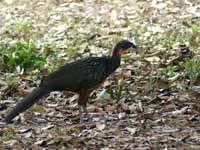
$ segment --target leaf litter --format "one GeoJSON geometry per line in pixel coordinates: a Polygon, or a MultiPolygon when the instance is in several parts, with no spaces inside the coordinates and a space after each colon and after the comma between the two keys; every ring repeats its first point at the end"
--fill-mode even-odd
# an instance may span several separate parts
{"type": "Polygon", "coordinates": [[[17,118],[13,125],[6,125],[3,120],[8,108],[12,106],[19,98],[24,96],[29,88],[38,85],[38,80],[33,80],[32,76],[35,72],[27,74],[24,69],[16,65],[16,73],[10,70],[0,69],[0,101],[1,105],[0,136],[0,149],[12,148],[17,149],[99,149],[103,150],[122,149],[200,149],[200,115],[198,66],[198,59],[200,47],[199,42],[200,5],[197,1],[183,0],[185,1],[163,0],[142,1],[138,0],[130,1],[114,1],[100,0],[78,1],[74,0],[68,1],[61,0],[55,1],[25,1],[5,0],[0,3],[0,43],[11,43],[18,40],[33,40],[37,46],[38,53],[44,53],[47,58],[43,68],[44,72],[50,72],[62,64],[84,57],[105,55],[109,54],[113,44],[122,37],[133,41],[143,49],[139,59],[132,52],[123,57],[121,66],[103,85],[101,89],[92,93],[88,109],[93,123],[87,122],[80,123],[77,119],[78,113],[76,98],[73,94],[56,92],[43,99],[29,111],[17,118]],[[123,85],[119,102],[113,99],[105,90],[110,87],[114,92],[118,92],[118,85],[123,85]],[[21,84],[16,84],[7,77],[15,74],[14,78],[21,84]]]}

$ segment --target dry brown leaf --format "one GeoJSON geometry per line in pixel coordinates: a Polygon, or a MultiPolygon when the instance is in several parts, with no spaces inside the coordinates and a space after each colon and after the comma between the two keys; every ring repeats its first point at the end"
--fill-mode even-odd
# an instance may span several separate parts
{"type": "Polygon", "coordinates": [[[97,122],[96,124],[96,128],[100,130],[104,130],[106,126],[106,124],[105,123],[97,122]]]}

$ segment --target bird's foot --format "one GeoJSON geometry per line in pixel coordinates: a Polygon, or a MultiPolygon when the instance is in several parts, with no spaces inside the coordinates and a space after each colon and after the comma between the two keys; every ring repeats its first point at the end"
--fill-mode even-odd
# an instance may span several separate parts
{"type": "Polygon", "coordinates": [[[80,117],[79,115],[80,119],[81,124],[83,122],[89,121],[87,122],[92,122],[92,120],[91,116],[87,113],[80,113],[80,117]]]}
{"type": "Polygon", "coordinates": [[[80,119],[80,122],[84,122],[89,121],[87,122],[92,122],[92,119],[88,112],[86,108],[86,106],[79,106],[79,111],[80,117],[79,115],[80,119]]]}

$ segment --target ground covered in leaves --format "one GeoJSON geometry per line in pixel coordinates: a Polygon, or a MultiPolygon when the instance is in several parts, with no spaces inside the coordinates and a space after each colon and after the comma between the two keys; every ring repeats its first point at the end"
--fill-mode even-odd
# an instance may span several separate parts
{"type": "Polygon", "coordinates": [[[0,149],[99,149],[103,150],[116,149],[135,149],[139,150],[158,149],[200,149],[200,79],[200,17],[200,3],[196,0],[150,0],[146,1],[138,0],[116,1],[104,0],[74,0],[28,1],[2,0],[0,4],[0,119],[0,149]],[[141,55],[136,55],[134,51],[127,53],[122,59],[121,67],[105,82],[103,87],[91,94],[88,110],[93,119],[89,122],[80,123],[78,119],[78,111],[75,94],[64,92],[54,92],[44,98],[25,113],[16,118],[13,124],[7,124],[3,121],[5,115],[18,101],[39,84],[42,77],[64,64],[84,57],[108,55],[116,42],[122,38],[131,40],[141,47],[141,55]]]}

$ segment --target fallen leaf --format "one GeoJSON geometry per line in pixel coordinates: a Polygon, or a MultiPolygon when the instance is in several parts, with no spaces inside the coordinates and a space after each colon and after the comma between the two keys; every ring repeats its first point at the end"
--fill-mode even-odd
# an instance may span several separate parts
{"type": "Polygon", "coordinates": [[[104,130],[106,126],[105,123],[97,122],[96,124],[96,128],[100,130],[104,130]]]}
{"type": "Polygon", "coordinates": [[[138,129],[134,128],[127,127],[125,128],[129,133],[130,131],[131,135],[135,134],[137,130],[138,129]]]}

